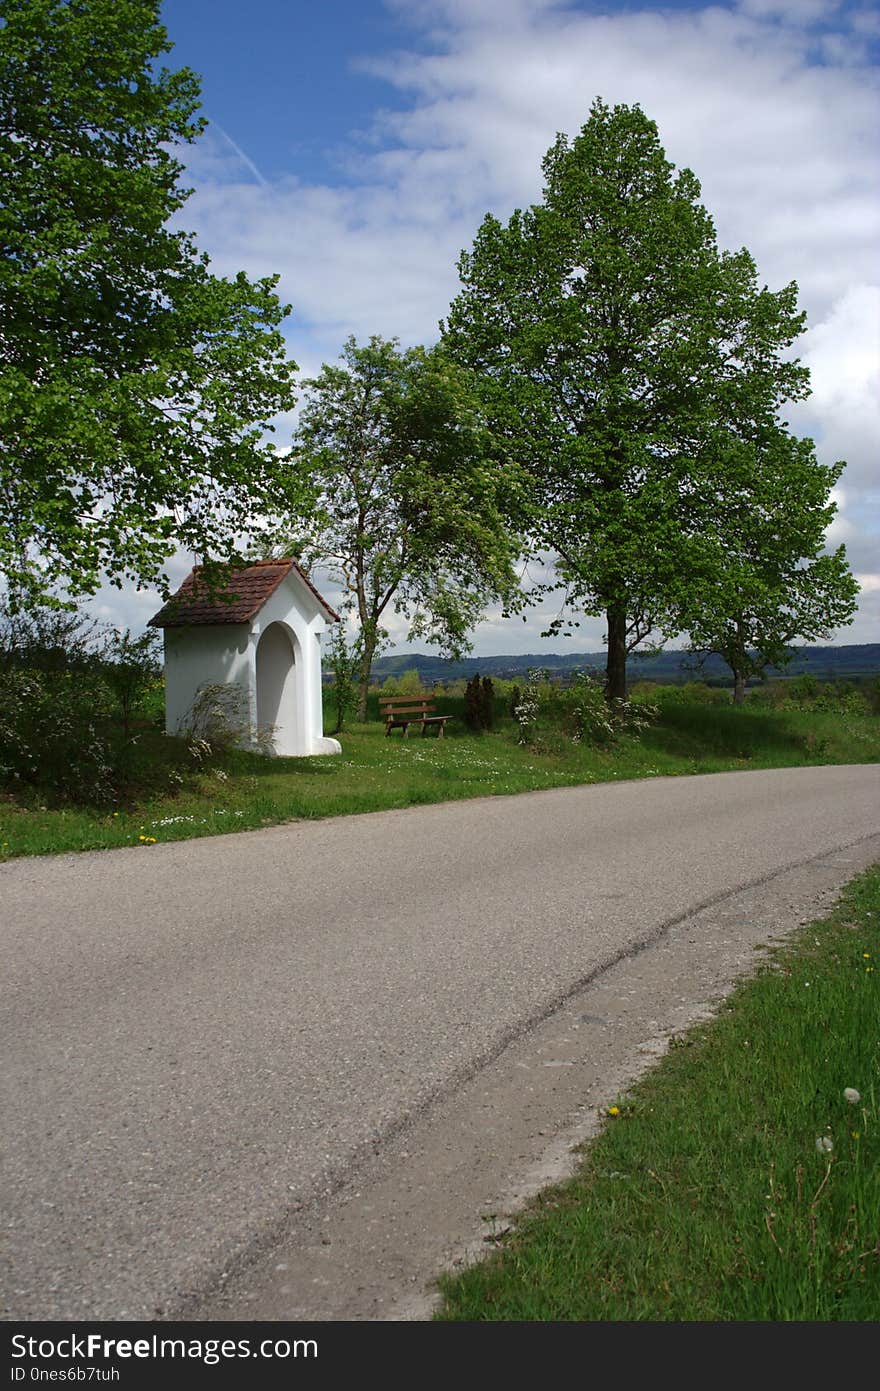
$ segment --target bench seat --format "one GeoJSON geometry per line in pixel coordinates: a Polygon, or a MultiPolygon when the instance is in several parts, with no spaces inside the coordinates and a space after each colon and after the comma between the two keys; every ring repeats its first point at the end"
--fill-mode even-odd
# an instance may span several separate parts
{"type": "Polygon", "coordinates": [[[438,738],[443,736],[445,724],[451,717],[436,714],[436,706],[434,700],[415,697],[380,698],[380,715],[384,719],[386,738],[395,727],[402,729],[404,738],[408,737],[409,727],[413,724],[419,724],[423,738],[430,728],[436,728],[438,738]]]}

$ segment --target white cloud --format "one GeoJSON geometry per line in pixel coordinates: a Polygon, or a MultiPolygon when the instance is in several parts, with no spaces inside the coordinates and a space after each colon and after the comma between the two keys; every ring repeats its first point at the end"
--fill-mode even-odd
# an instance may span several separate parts
{"type": "Polygon", "coordinates": [[[745,13],[753,16],[781,18],[793,24],[807,26],[831,17],[840,9],[841,0],[740,0],[740,9],[745,13]]]}

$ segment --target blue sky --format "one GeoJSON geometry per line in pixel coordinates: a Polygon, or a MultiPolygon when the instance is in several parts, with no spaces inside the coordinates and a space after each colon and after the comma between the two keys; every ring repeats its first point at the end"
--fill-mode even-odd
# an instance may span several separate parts
{"type": "Polygon", "coordinates": [[[334,154],[370,126],[378,104],[403,108],[406,99],[376,78],[359,70],[359,63],[370,56],[380,57],[407,38],[407,26],[381,4],[352,0],[309,5],[282,0],[257,0],[249,5],[230,0],[164,0],[162,17],[175,46],[167,65],[192,67],[202,78],[204,113],[225,128],[268,180],[294,172],[301,178],[331,183],[343,181],[343,174],[334,167],[334,154]]]}
{"type": "MultiPolygon", "coordinates": [[[[164,0],[163,18],[175,46],[165,62],[199,72],[209,131],[186,155],[188,182],[196,189],[181,215],[220,273],[281,274],[280,293],[294,307],[285,332],[304,376],[338,354],[346,335],[393,334],[405,342],[431,342],[458,283],[454,264],[487,210],[502,216],[541,197],[540,159],[559,129],[573,134],[586,119],[592,98],[640,103],[657,124],[669,158],[696,171],[722,246],[748,246],[772,289],[796,278],[810,325],[797,350],[812,371],[813,397],[788,413],[792,428],[814,437],[823,460],[848,459],[830,542],[844,540],[863,589],[859,620],[835,641],[880,641],[880,481],[878,477],[880,320],[878,160],[878,8],[864,0],[727,0],[726,4],[569,3],[565,0],[337,0],[306,5],[294,0],[164,0]]],[[[547,616],[536,611],[525,626],[490,614],[475,635],[477,653],[559,649],[562,640],[540,640],[547,616]]],[[[139,626],[158,605],[158,595],[101,592],[97,611],[114,622],[139,626]]],[[[602,622],[583,623],[572,649],[601,647],[602,622]]],[[[188,561],[180,556],[169,573],[181,579],[188,561]]]]}

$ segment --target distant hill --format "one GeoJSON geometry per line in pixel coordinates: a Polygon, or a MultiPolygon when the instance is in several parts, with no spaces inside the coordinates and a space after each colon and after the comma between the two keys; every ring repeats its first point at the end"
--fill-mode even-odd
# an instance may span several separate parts
{"type": "MultiPolygon", "coordinates": [[[[447,661],[431,653],[400,653],[378,658],[373,665],[373,679],[380,682],[409,670],[416,669],[425,685],[477,675],[522,680],[530,668],[543,668],[553,677],[564,677],[576,669],[591,668],[604,672],[606,653],[601,651],[589,653],[548,653],[466,658],[460,661],[447,661]]],[[[791,677],[807,673],[821,680],[856,679],[880,674],[880,644],[851,645],[803,648],[782,673],[771,669],[770,675],[791,677]]],[[[666,683],[678,683],[698,679],[732,685],[730,669],[716,656],[707,656],[698,671],[699,658],[694,654],[669,650],[656,655],[634,656],[628,660],[629,681],[650,680],[666,683]]]]}

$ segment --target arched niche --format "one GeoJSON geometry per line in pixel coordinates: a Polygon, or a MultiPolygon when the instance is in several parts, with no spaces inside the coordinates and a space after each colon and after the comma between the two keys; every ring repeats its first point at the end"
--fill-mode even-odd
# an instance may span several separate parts
{"type": "Polygon", "coordinates": [[[272,742],[277,753],[284,754],[295,747],[297,703],[295,638],[281,621],[269,624],[259,638],[256,655],[256,697],[257,723],[259,731],[272,730],[272,742]]]}

